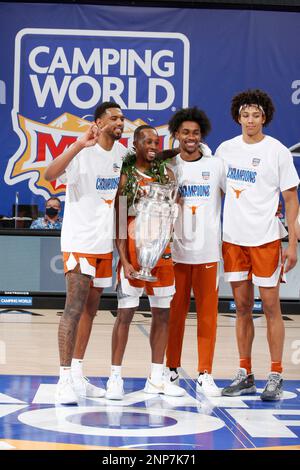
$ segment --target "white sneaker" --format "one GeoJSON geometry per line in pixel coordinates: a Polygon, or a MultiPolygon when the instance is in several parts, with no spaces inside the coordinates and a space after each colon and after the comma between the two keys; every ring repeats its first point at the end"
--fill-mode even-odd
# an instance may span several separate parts
{"type": "Polygon", "coordinates": [[[172,384],[179,385],[179,375],[177,371],[171,370],[169,368],[165,370],[165,374],[164,374],[166,381],[167,381],[172,384]]]}
{"type": "Polygon", "coordinates": [[[221,390],[217,387],[211,374],[206,373],[208,372],[203,372],[205,373],[198,376],[197,381],[197,388],[205,395],[209,397],[217,397],[221,396],[221,390]]]}
{"type": "Polygon", "coordinates": [[[56,404],[67,405],[77,405],[78,403],[78,398],[73,388],[72,383],[70,380],[59,380],[59,381],[56,387],[55,398],[55,402],[56,404]]]}
{"type": "Polygon", "coordinates": [[[186,391],[182,388],[169,382],[165,377],[160,384],[152,383],[151,378],[148,378],[145,385],[144,391],[145,393],[154,394],[162,394],[175,397],[184,396],[186,391]]]}
{"type": "Polygon", "coordinates": [[[73,387],[78,396],[88,397],[93,398],[100,398],[105,396],[105,390],[99,387],[94,386],[94,385],[89,382],[88,378],[81,376],[74,376],[72,377],[73,381],[73,387]]]}
{"type": "Polygon", "coordinates": [[[110,400],[122,400],[123,396],[124,396],[123,379],[119,376],[111,376],[108,380],[107,384],[107,388],[106,392],[105,397],[110,400]]]}

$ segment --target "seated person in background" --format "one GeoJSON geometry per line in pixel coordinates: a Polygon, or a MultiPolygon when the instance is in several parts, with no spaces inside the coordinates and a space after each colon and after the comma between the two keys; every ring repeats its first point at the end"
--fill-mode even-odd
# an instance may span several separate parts
{"type": "Polygon", "coordinates": [[[45,208],[45,213],[44,217],[41,217],[33,221],[29,229],[52,229],[61,230],[62,224],[62,218],[58,217],[61,209],[61,203],[59,199],[55,197],[52,197],[47,200],[45,208]]]}

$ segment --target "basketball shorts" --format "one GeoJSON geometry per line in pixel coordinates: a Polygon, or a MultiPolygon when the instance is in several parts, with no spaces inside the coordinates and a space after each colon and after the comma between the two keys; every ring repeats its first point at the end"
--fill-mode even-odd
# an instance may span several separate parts
{"type": "Polygon", "coordinates": [[[171,266],[160,266],[152,270],[152,274],[158,278],[158,282],[148,282],[136,280],[127,280],[124,275],[123,267],[119,268],[117,290],[118,308],[135,308],[139,306],[139,297],[145,292],[148,296],[150,307],[163,308],[169,308],[175,291],[175,287],[173,267],[171,266]]]}
{"type": "Polygon", "coordinates": [[[101,288],[110,287],[112,284],[112,253],[104,254],[93,254],[73,253],[63,252],[64,270],[65,274],[75,269],[75,267],[79,264],[81,273],[90,276],[92,279],[92,283],[93,287],[97,287],[101,288]]]}
{"type": "Polygon", "coordinates": [[[251,247],[232,244],[227,242],[223,242],[222,248],[224,264],[224,279],[228,282],[235,282],[247,280],[251,280],[254,285],[261,287],[276,287],[279,281],[286,282],[285,276],[283,270],[281,240],[276,240],[260,246],[251,247]]]}

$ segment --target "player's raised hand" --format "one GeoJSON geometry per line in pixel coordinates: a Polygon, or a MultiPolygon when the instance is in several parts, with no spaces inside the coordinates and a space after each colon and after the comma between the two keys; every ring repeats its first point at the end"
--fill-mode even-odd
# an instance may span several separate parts
{"type": "Polygon", "coordinates": [[[94,123],[91,123],[89,127],[79,140],[83,147],[89,147],[94,145],[97,143],[99,135],[99,130],[98,126],[94,123]]]}

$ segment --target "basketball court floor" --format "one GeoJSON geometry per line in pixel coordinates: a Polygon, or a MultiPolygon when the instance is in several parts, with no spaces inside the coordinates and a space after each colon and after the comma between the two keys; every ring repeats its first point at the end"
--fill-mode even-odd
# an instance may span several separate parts
{"type": "MultiPolygon", "coordinates": [[[[184,397],[176,398],[144,394],[143,389],[145,379],[149,372],[150,352],[148,341],[151,318],[149,312],[137,312],[133,321],[123,367],[126,395],[122,401],[111,401],[104,399],[81,399],[79,406],[54,406],[54,394],[58,371],[57,330],[60,313],[56,310],[34,310],[12,311],[0,310],[0,450],[21,449],[40,450],[59,449],[174,450],[180,451],[225,449],[300,449],[300,315],[285,315],[286,339],[284,362],[285,369],[284,396],[279,402],[265,403],[260,400],[259,393],[264,386],[269,367],[265,320],[260,313],[254,316],[256,334],[253,351],[253,366],[258,392],[255,396],[207,398],[198,392],[196,385],[196,314],[189,314],[186,325],[180,384],[187,391],[184,397]]],[[[105,386],[110,369],[110,339],[116,311],[99,311],[95,320],[91,338],[84,365],[85,373],[95,385],[105,386]]],[[[222,387],[232,379],[238,366],[238,358],[235,337],[235,314],[218,314],[218,331],[213,374],[218,386],[222,387]]]]}

